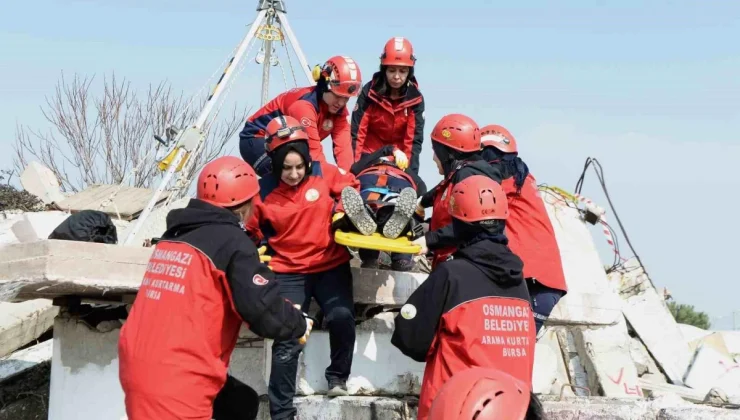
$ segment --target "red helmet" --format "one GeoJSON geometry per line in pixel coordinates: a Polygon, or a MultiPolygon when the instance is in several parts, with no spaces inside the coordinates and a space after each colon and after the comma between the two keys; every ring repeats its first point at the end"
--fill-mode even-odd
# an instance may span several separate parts
{"type": "Polygon", "coordinates": [[[416,59],[413,53],[413,48],[411,42],[402,37],[393,37],[385,45],[383,53],[380,58],[381,60],[381,65],[388,66],[403,66],[414,67],[416,59]]]}
{"type": "Polygon", "coordinates": [[[233,156],[224,156],[213,160],[204,166],[198,177],[197,194],[198,199],[219,207],[232,207],[245,203],[259,193],[259,185],[255,171],[250,165],[240,158],[233,156]]]}
{"type": "Polygon", "coordinates": [[[481,129],[481,147],[494,147],[505,153],[518,153],[517,144],[515,139],[507,129],[499,125],[487,125],[481,129]]]}
{"type": "Polygon", "coordinates": [[[353,59],[347,56],[335,56],[326,61],[324,65],[315,72],[314,78],[317,82],[319,78],[323,78],[327,81],[328,90],[339,96],[348,97],[354,97],[360,94],[362,85],[361,74],[359,66],[353,59]]]}
{"type": "Polygon", "coordinates": [[[269,154],[279,147],[285,144],[296,141],[308,141],[309,137],[305,127],[296,119],[290,116],[286,116],[280,115],[269,122],[265,129],[266,134],[265,149],[269,154]]]}
{"type": "Polygon", "coordinates": [[[434,400],[430,410],[429,420],[523,420],[528,410],[531,390],[527,384],[500,370],[480,367],[474,367],[454,374],[442,387],[434,400]]]}
{"type": "Polygon", "coordinates": [[[449,212],[452,217],[467,222],[477,222],[485,220],[502,220],[507,218],[509,214],[506,194],[500,184],[486,176],[480,175],[474,175],[463,180],[453,186],[449,203],[449,212]]]}
{"type": "Polygon", "coordinates": [[[437,123],[433,129],[431,135],[432,140],[456,150],[463,152],[470,152],[479,151],[481,147],[480,140],[480,131],[476,122],[469,117],[461,114],[450,114],[443,117],[437,123]]]}

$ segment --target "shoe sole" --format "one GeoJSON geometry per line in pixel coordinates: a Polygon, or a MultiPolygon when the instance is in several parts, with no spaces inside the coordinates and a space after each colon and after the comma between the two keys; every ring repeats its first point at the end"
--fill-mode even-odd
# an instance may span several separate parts
{"type": "Polygon", "coordinates": [[[346,215],[361,234],[368,236],[373,234],[377,230],[377,225],[365,208],[365,205],[360,194],[356,190],[351,187],[345,187],[342,191],[341,198],[344,209],[346,215]]]}
{"type": "Polygon", "coordinates": [[[349,392],[341,389],[337,390],[336,387],[331,389],[327,392],[327,397],[334,397],[349,396],[349,392]]]}
{"type": "Polygon", "coordinates": [[[409,187],[402,190],[396,203],[395,207],[391,216],[385,224],[383,228],[383,236],[392,239],[398,238],[408,224],[410,219],[414,213],[416,208],[417,195],[414,189],[409,187]]]}

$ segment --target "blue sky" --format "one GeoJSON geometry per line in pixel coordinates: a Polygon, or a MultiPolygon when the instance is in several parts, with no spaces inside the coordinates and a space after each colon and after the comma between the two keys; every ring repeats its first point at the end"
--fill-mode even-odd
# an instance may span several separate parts
{"type": "MultiPolygon", "coordinates": [[[[667,286],[678,301],[690,303],[714,317],[715,328],[731,329],[731,311],[739,311],[740,279],[735,267],[740,229],[732,217],[740,203],[736,192],[740,186],[740,43],[740,3],[733,1],[611,1],[593,2],[571,0],[504,2],[473,0],[428,5],[429,1],[326,1],[319,2],[287,1],[289,18],[311,65],[337,54],[350,55],[360,63],[366,81],[376,69],[382,44],[391,36],[404,35],[413,42],[419,60],[416,71],[427,102],[427,133],[441,115],[453,112],[467,113],[482,123],[503,123],[519,140],[521,153],[539,181],[572,190],[587,156],[597,157],[603,165],[610,193],[633,242],[657,286],[667,286]]],[[[237,44],[256,15],[256,0],[66,1],[38,0],[6,4],[0,37],[0,141],[9,152],[17,123],[45,127],[39,108],[62,73],[104,76],[114,70],[141,90],[166,78],[175,89],[195,93],[237,44]]],[[[228,99],[243,105],[258,106],[260,69],[251,58],[228,99]]],[[[422,157],[422,175],[430,184],[439,180],[431,160],[431,147],[427,142],[422,157]]],[[[583,194],[607,206],[593,173],[588,174],[583,194]]],[[[285,88],[278,69],[272,73],[272,95],[285,88]]],[[[11,166],[11,152],[0,154],[0,167],[11,166]]],[[[606,258],[609,254],[596,229],[594,238],[606,258]]],[[[299,85],[306,82],[298,72],[299,85]]]]}

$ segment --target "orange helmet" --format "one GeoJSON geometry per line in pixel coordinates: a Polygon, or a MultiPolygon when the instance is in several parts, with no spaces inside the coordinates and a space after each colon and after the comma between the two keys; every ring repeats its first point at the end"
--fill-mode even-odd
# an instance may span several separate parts
{"type": "Polygon", "coordinates": [[[296,119],[290,116],[286,116],[280,115],[269,122],[265,129],[266,134],[265,149],[269,154],[279,147],[285,144],[296,141],[308,141],[309,137],[303,125],[296,119]]]}
{"type": "Polygon", "coordinates": [[[476,122],[469,117],[461,114],[449,114],[441,118],[432,131],[431,136],[432,140],[453,149],[463,152],[470,152],[479,151],[481,147],[481,137],[479,128],[476,122]]]}
{"type": "Polygon", "coordinates": [[[481,129],[481,147],[493,147],[505,153],[516,153],[518,152],[516,140],[507,129],[499,125],[487,125],[481,129]]]}
{"type": "Polygon", "coordinates": [[[380,58],[381,60],[381,65],[388,66],[403,66],[414,67],[416,59],[413,53],[413,48],[411,42],[402,37],[393,37],[385,45],[383,53],[380,58]]]}
{"type": "Polygon", "coordinates": [[[531,391],[527,384],[500,370],[480,367],[474,367],[454,374],[442,387],[434,400],[430,410],[429,420],[523,420],[528,410],[531,391]]]}
{"type": "Polygon", "coordinates": [[[502,220],[507,218],[509,214],[508,208],[507,197],[501,185],[487,176],[479,175],[474,175],[463,180],[453,186],[449,203],[449,212],[452,217],[467,222],[477,222],[485,220],[502,220]]]}
{"type": "Polygon", "coordinates": [[[233,156],[222,156],[206,164],[199,174],[197,188],[197,199],[219,207],[232,207],[245,203],[259,193],[259,185],[255,171],[250,165],[240,158],[233,156]]]}
{"type": "Polygon", "coordinates": [[[360,94],[362,85],[361,74],[359,66],[353,59],[347,56],[335,56],[327,60],[323,66],[314,70],[313,78],[317,81],[321,78],[326,79],[328,90],[339,96],[348,97],[354,97],[360,94]]]}

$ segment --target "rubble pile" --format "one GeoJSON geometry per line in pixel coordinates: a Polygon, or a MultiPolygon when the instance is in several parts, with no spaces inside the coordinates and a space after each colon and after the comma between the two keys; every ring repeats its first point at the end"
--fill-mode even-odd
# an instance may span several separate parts
{"type": "MultiPolygon", "coordinates": [[[[689,418],[740,419],[740,332],[706,331],[676,323],[666,305],[664,295],[656,289],[637,261],[630,260],[607,275],[596,250],[590,233],[578,210],[553,194],[543,195],[560,246],[569,293],[559,302],[537,340],[533,384],[552,419],[627,418],[660,419],[689,418]]],[[[117,348],[118,333],[141,280],[151,249],[140,246],[144,241],[163,232],[167,210],[188,204],[186,199],[176,201],[170,206],[157,208],[144,223],[132,247],[127,246],[44,240],[59,223],[82,206],[108,213],[118,227],[119,241],[126,237],[131,223],[153,192],[128,190],[125,202],[118,202],[108,186],[94,186],[96,193],[86,191],[67,197],[53,190],[53,182],[27,176],[27,183],[44,204],[58,210],[33,213],[3,211],[0,223],[0,303],[0,317],[0,387],[15,386],[26,375],[42,375],[50,371],[54,379],[48,401],[50,419],[122,418],[122,396],[118,381],[117,348]],[[53,324],[54,346],[46,338],[53,324]]],[[[348,386],[351,397],[328,400],[324,370],[329,363],[329,335],[317,325],[299,361],[297,403],[303,419],[414,419],[424,366],[407,358],[390,344],[394,317],[409,296],[426,279],[426,273],[363,269],[353,266],[358,321],[356,350],[348,386]]],[[[232,359],[230,374],[253,387],[264,398],[270,368],[271,340],[261,340],[244,327],[232,359]]],[[[0,420],[19,400],[1,397],[0,420]]],[[[17,392],[45,395],[37,390],[17,392]]],[[[43,173],[43,168],[34,167],[35,173],[43,173]]]]}

